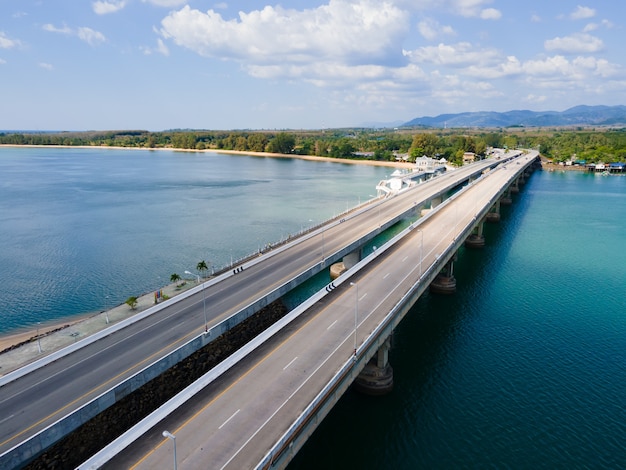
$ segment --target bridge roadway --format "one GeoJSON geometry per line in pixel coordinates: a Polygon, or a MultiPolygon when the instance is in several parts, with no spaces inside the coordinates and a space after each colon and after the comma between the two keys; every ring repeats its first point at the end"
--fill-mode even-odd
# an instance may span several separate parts
{"type": "MultiPolygon", "coordinates": [[[[294,422],[345,364],[350,364],[357,346],[360,354],[363,341],[371,334],[400,301],[422,278],[443,253],[458,245],[460,235],[476,224],[476,214],[492,205],[494,195],[500,194],[511,181],[511,175],[519,168],[514,162],[493,171],[473,184],[451,204],[445,206],[417,224],[409,234],[355,274],[348,271],[340,285],[312,307],[294,324],[277,335],[262,348],[145,434],[131,446],[120,453],[103,468],[126,468],[143,469],[162,468],[173,460],[173,444],[161,434],[165,429],[176,436],[178,468],[197,468],[230,469],[255,468],[294,422]]],[[[521,163],[527,163],[537,155],[520,156],[521,163]]]]}
{"type": "MultiPolygon", "coordinates": [[[[85,341],[85,346],[26,374],[8,374],[2,378],[0,393],[0,460],[8,451],[145,367],[204,331],[203,293],[198,290],[194,295],[172,303],[147,317],[92,343],[85,341]]],[[[431,180],[396,196],[367,206],[339,222],[333,223],[309,236],[247,264],[246,269],[235,275],[228,273],[214,283],[207,283],[204,292],[208,326],[216,324],[289,281],[299,274],[351,243],[365,236],[377,227],[431,198],[440,191],[452,188],[484,170],[496,166],[501,161],[485,160],[464,167],[431,180]]]]}

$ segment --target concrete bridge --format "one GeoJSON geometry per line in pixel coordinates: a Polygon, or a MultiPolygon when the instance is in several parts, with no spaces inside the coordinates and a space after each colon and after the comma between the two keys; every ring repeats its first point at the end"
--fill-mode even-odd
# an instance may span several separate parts
{"type": "MultiPolygon", "coordinates": [[[[194,466],[244,468],[256,465],[284,465],[348,385],[375,356],[377,362],[366,367],[372,374],[360,374],[364,386],[375,389],[389,379],[386,355],[389,334],[427,286],[440,284],[449,292],[453,283],[452,261],[457,248],[469,238],[480,240],[482,221],[491,213],[497,213],[499,200],[513,190],[537,155],[532,153],[510,162],[513,156],[472,165],[389,199],[363,208],[311,233],[307,238],[278,248],[198,287],[186,297],[162,305],[139,318],[30,367],[0,379],[0,417],[3,421],[0,463],[5,468],[18,467],[81,424],[233,326],[331,264],[356,251],[368,241],[402,218],[415,216],[428,206],[440,206],[413,224],[392,243],[370,255],[193,386],[197,391],[187,390],[139,424],[83,466],[88,468],[132,462],[149,441],[160,451],[138,457],[148,467],[167,450],[160,433],[166,424],[178,438],[178,460],[194,466]],[[182,437],[174,410],[194,408],[210,410],[210,422],[224,418],[214,429],[232,429],[231,433],[215,433],[215,442],[205,433],[192,430],[189,439],[182,437]],[[288,343],[295,353],[287,364],[271,347],[288,343]],[[229,397],[248,401],[245,414],[240,406],[224,417],[230,408],[221,402],[229,397]],[[264,425],[249,433],[234,425],[252,430],[249,413],[265,416],[264,425]],[[295,390],[284,386],[276,363],[284,373],[293,374],[287,381],[300,384],[295,390]],[[217,455],[218,450],[234,449],[244,436],[248,436],[237,451],[227,455],[217,455]],[[257,354],[270,351],[277,360],[267,364],[257,354]],[[476,181],[451,199],[443,199],[471,181],[476,181]],[[204,382],[223,384],[228,394],[213,385],[208,393],[204,382]],[[198,436],[206,436],[206,444],[191,445],[198,436]],[[320,346],[327,349],[305,353],[304,349],[320,346]],[[294,401],[305,389],[310,396],[294,401]],[[271,401],[283,398],[280,406],[269,405],[271,401]],[[311,337],[325,339],[308,345],[311,337]],[[267,415],[258,411],[275,409],[267,415]]],[[[207,423],[200,413],[193,423],[207,423]]]]}

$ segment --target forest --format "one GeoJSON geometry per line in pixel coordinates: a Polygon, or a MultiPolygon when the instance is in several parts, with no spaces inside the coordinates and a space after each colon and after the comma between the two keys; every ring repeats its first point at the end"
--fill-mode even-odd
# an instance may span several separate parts
{"type": "Polygon", "coordinates": [[[411,162],[424,155],[436,158],[444,158],[452,163],[461,164],[464,151],[483,156],[489,147],[508,148],[532,148],[539,149],[543,157],[559,162],[567,160],[590,163],[626,162],[626,129],[593,129],[589,128],[557,129],[512,127],[503,129],[431,129],[411,128],[389,129],[330,129],[313,131],[301,130],[261,131],[236,130],[228,131],[194,130],[175,130],[152,132],[140,130],[65,132],[0,133],[0,144],[29,145],[100,146],[205,150],[229,150],[323,156],[351,159],[394,160],[401,154],[411,162]]]}

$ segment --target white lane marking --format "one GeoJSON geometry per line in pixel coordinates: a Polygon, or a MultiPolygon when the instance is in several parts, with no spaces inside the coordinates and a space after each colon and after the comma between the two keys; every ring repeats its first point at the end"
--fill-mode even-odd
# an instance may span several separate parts
{"type": "Polygon", "coordinates": [[[330,324],[327,328],[327,330],[329,330],[336,324],[338,320],[335,320],[334,322],[330,324]]]}
{"type": "Polygon", "coordinates": [[[298,356],[295,357],[282,369],[285,370],[291,365],[298,359],[298,356]]]}
{"type": "Polygon", "coordinates": [[[219,431],[220,430],[231,420],[240,412],[240,409],[239,409],[231,415],[227,420],[222,423],[223,424],[218,427],[219,431]]]}
{"type": "Polygon", "coordinates": [[[0,419],[0,423],[4,423],[4,422],[9,420],[15,416],[14,414],[11,415],[1,420],[0,419]]]}
{"type": "Polygon", "coordinates": [[[363,294],[358,300],[360,301],[364,299],[367,295],[367,293],[363,294]]]}
{"type": "Polygon", "coordinates": [[[402,262],[406,261],[408,257],[409,256],[405,256],[402,260],[402,262]]]}
{"type": "Polygon", "coordinates": [[[391,274],[389,273],[388,273],[384,275],[383,278],[384,279],[385,279],[391,274]]]}

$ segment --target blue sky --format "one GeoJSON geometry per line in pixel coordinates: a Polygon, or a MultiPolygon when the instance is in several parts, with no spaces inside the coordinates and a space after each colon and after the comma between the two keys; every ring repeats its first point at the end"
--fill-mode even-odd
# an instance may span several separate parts
{"type": "Polygon", "coordinates": [[[286,0],[276,4],[259,1],[146,0],[3,0],[0,4],[0,129],[69,130],[144,129],[155,131],[176,128],[217,129],[313,129],[406,121],[420,116],[469,111],[562,110],[581,104],[626,104],[626,32],[623,0],[568,1],[524,0],[286,0]]]}

